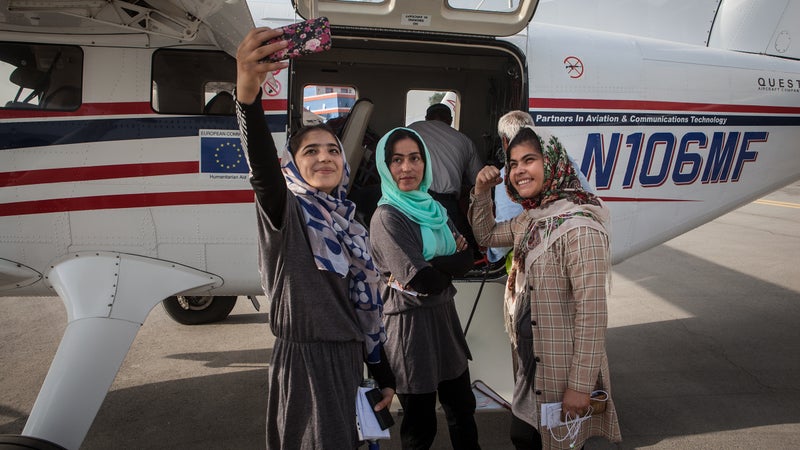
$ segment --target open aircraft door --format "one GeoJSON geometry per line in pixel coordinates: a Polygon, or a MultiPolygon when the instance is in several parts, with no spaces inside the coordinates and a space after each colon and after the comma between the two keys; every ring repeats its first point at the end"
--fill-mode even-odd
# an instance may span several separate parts
{"type": "Polygon", "coordinates": [[[530,22],[539,0],[478,1],[450,0],[433,1],[429,0],[305,0],[294,0],[297,13],[305,18],[324,16],[329,18],[333,25],[437,33],[455,33],[465,35],[500,36],[510,36],[523,30],[530,22]]]}

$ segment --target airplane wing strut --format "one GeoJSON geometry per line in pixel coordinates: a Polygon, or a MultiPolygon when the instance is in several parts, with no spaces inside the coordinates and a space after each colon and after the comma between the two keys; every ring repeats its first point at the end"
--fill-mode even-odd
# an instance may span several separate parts
{"type": "Polygon", "coordinates": [[[80,447],[140,327],[153,307],[169,296],[188,290],[222,285],[222,281],[219,277],[170,262],[115,252],[87,252],[73,255],[54,265],[46,277],[66,305],[68,325],[22,434],[47,440],[69,449],[76,449],[80,447]]]}

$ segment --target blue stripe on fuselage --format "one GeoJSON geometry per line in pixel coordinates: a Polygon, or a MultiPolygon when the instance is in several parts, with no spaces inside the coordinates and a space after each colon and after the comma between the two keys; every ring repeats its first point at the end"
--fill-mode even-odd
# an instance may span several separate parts
{"type": "MultiPolygon", "coordinates": [[[[239,130],[235,116],[161,116],[159,117],[103,119],[87,119],[17,122],[0,122],[0,150],[8,149],[96,142],[198,136],[200,129],[226,129],[239,130]]],[[[286,131],[287,118],[285,114],[265,115],[270,132],[277,133],[286,131]]]]}
{"type": "Polygon", "coordinates": [[[557,126],[619,126],[694,127],[747,126],[800,126],[800,116],[794,115],[778,115],[774,114],[744,115],[697,112],[693,113],[649,112],[589,112],[577,110],[569,111],[562,110],[554,111],[530,110],[531,115],[538,126],[552,127],[557,126]]]}

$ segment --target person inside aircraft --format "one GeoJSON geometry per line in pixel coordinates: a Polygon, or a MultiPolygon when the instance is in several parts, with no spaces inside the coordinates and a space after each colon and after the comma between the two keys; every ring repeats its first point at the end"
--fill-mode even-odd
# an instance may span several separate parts
{"type": "Polygon", "coordinates": [[[227,114],[233,114],[235,106],[234,105],[234,99],[231,93],[224,91],[220,91],[205,104],[204,109],[204,114],[222,115],[227,114]]]}
{"type": "Polygon", "coordinates": [[[418,133],[428,147],[434,177],[429,193],[445,207],[449,216],[466,239],[472,250],[474,259],[483,259],[482,254],[470,228],[465,213],[460,204],[461,193],[469,189],[478,172],[483,166],[473,142],[467,135],[451,127],[453,118],[450,108],[442,103],[436,103],[427,108],[425,119],[409,124],[408,127],[418,133]]]}
{"type": "Polygon", "coordinates": [[[266,439],[266,449],[309,448],[334,449],[355,448],[359,445],[356,424],[356,394],[363,377],[363,363],[366,358],[369,372],[382,389],[383,399],[376,406],[376,410],[389,407],[394,396],[394,378],[383,348],[385,333],[382,322],[382,303],[379,293],[380,277],[372,262],[367,231],[354,218],[355,206],[345,198],[349,169],[338,140],[330,128],[324,125],[303,127],[291,137],[280,161],[275,144],[266,125],[261,99],[261,86],[267,73],[284,68],[288,64],[261,62],[265,57],[285,47],[284,42],[261,46],[265,42],[280,34],[280,30],[257,28],[250,31],[237,49],[237,82],[235,91],[237,116],[250,169],[250,180],[255,193],[259,243],[259,269],[265,294],[270,298],[270,326],[275,338],[269,369],[266,439]]]}
{"type": "Polygon", "coordinates": [[[476,402],[471,390],[468,362],[471,356],[456,310],[452,278],[461,276],[472,266],[473,260],[467,243],[448,218],[446,210],[428,192],[432,177],[429,153],[420,136],[410,128],[395,128],[381,138],[377,146],[376,159],[381,182],[382,196],[370,223],[374,259],[385,283],[383,291],[385,320],[387,335],[386,353],[397,379],[397,394],[404,412],[400,430],[402,449],[429,449],[436,435],[436,394],[447,418],[451,443],[455,449],[479,449],[477,429],[474,417],[476,402]]]}
{"type": "Polygon", "coordinates": [[[583,189],[564,148],[558,138],[542,128],[524,126],[509,144],[506,159],[508,174],[504,182],[509,197],[525,210],[510,221],[496,223],[492,212],[491,189],[503,181],[496,167],[486,166],[478,175],[470,200],[469,218],[479,243],[489,246],[514,246],[514,261],[505,291],[505,318],[516,361],[515,385],[512,404],[511,438],[516,448],[580,448],[589,436],[603,436],[613,442],[621,441],[618,419],[611,394],[608,360],[605,349],[605,336],[607,324],[607,283],[610,272],[609,229],[610,220],[607,207],[597,196],[583,189]],[[542,430],[540,413],[543,403],[558,403],[569,421],[569,427],[563,425],[542,430]],[[590,408],[590,394],[599,390],[604,391],[608,396],[603,413],[590,408]]]}

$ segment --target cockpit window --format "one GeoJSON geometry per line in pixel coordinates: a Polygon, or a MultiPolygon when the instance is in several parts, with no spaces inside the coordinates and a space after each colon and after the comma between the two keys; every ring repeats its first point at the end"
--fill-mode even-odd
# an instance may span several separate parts
{"type": "Polygon", "coordinates": [[[1,42],[0,47],[0,108],[11,109],[27,109],[65,111],[73,111],[80,107],[82,100],[83,53],[80,47],[74,46],[17,43],[1,42]]]}

